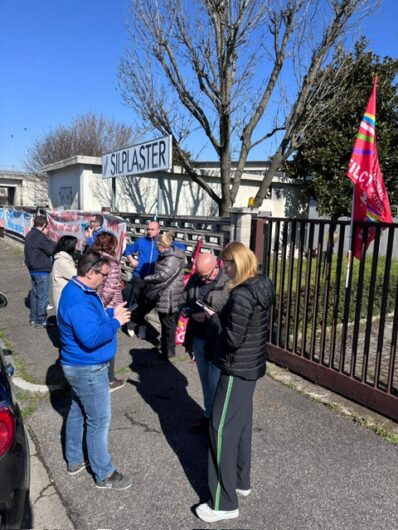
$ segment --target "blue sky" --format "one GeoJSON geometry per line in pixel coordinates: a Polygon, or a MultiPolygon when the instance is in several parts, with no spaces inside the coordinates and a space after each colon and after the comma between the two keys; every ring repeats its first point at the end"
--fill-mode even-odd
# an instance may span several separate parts
{"type": "MultiPolygon", "coordinates": [[[[103,114],[129,124],[135,123],[132,111],[124,105],[117,89],[116,73],[120,58],[128,43],[125,23],[128,12],[129,0],[0,0],[0,169],[22,169],[24,158],[33,141],[61,123],[67,124],[76,115],[90,111],[103,114]]],[[[383,0],[381,8],[376,14],[366,20],[362,33],[371,41],[370,48],[379,55],[398,57],[398,0],[383,0]]]]}

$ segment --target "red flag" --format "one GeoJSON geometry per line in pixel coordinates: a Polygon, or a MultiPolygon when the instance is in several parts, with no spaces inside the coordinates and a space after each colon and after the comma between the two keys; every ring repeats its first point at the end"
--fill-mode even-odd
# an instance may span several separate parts
{"type": "MultiPolygon", "coordinates": [[[[371,221],[391,223],[392,219],[388,197],[379,163],[376,141],[376,99],[377,77],[376,77],[368,104],[360,125],[348,169],[347,176],[354,182],[354,197],[353,220],[358,222],[371,221]]],[[[369,227],[366,247],[363,238],[363,230],[357,226],[354,233],[354,256],[360,260],[363,252],[375,237],[375,227],[369,227]]]]}
{"type": "MultiPolygon", "coordinates": [[[[185,317],[181,314],[180,314],[177,325],[176,332],[176,345],[180,345],[184,344],[185,336],[186,331],[188,322],[188,317],[185,317]]],[[[193,255],[192,264],[192,268],[190,273],[185,274],[184,279],[184,287],[188,282],[189,278],[196,272],[196,262],[201,250],[202,244],[202,240],[203,239],[199,238],[193,255]]]]}

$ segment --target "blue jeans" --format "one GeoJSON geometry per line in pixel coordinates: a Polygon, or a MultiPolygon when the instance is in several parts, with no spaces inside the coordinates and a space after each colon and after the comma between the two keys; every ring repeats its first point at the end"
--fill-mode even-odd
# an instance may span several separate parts
{"type": "Polygon", "coordinates": [[[69,465],[81,464],[84,460],[83,449],[83,442],[84,422],[86,422],[86,443],[89,462],[97,482],[104,480],[112,474],[114,470],[108,448],[108,435],[111,418],[111,409],[108,374],[108,363],[89,366],[69,366],[63,365],[63,372],[72,389],[72,401],[66,423],[66,434],[65,451],[66,459],[69,465]]]}
{"type": "Polygon", "coordinates": [[[50,284],[50,274],[32,275],[31,273],[31,278],[32,288],[30,298],[30,320],[39,324],[45,323],[47,318],[47,307],[49,298],[50,284]]]}
{"type": "Polygon", "coordinates": [[[207,361],[205,355],[205,340],[200,338],[194,337],[192,347],[201,382],[204,399],[204,407],[205,409],[204,416],[210,419],[215,392],[218,384],[220,374],[220,370],[211,361],[207,361]]]}

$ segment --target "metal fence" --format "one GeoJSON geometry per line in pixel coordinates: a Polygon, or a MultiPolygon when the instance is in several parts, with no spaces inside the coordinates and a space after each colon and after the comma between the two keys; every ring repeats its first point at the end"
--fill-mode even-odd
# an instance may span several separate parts
{"type": "MultiPolygon", "coordinates": [[[[218,256],[221,251],[229,241],[231,236],[231,223],[230,218],[210,217],[174,216],[160,215],[158,219],[162,231],[169,231],[173,232],[176,240],[185,244],[186,264],[187,271],[192,268],[192,257],[199,238],[202,240],[202,250],[212,252],[218,256]]],[[[104,211],[103,213],[111,213],[126,220],[127,226],[127,235],[126,240],[127,244],[145,235],[148,222],[153,220],[153,214],[142,214],[104,211]]],[[[4,233],[10,238],[23,245],[24,237],[7,230],[0,229],[0,237],[4,237],[4,233]]],[[[126,258],[122,258],[122,275],[124,280],[129,279],[132,270],[126,258]]],[[[19,207],[15,208],[30,213],[34,215],[38,214],[45,215],[47,210],[40,208],[19,207]]]]}
{"type": "Polygon", "coordinates": [[[375,229],[376,239],[360,261],[355,259],[347,281],[347,264],[346,237],[349,230],[349,221],[303,220],[268,218],[264,232],[264,253],[263,270],[272,280],[276,289],[276,302],[272,311],[271,320],[272,335],[269,344],[269,356],[271,360],[345,396],[398,421],[398,364],[396,360],[398,321],[398,261],[394,256],[394,240],[398,234],[398,223],[384,227],[373,223],[363,223],[365,240],[370,229],[375,229]],[[379,252],[382,247],[383,255],[379,252]]]}
{"type": "MultiPolygon", "coordinates": [[[[199,237],[202,241],[202,249],[218,255],[230,239],[231,225],[229,219],[216,217],[212,218],[204,217],[168,216],[162,215],[157,217],[161,228],[161,232],[166,231],[173,232],[176,240],[181,242],[185,245],[186,263],[187,270],[192,269],[192,259],[199,237]]],[[[145,235],[148,222],[153,220],[153,215],[147,214],[142,214],[122,213],[118,212],[117,215],[125,219],[127,223],[127,244],[145,235]]],[[[126,258],[122,258],[122,274],[124,279],[128,279],[132,271],[126,258]]]]}

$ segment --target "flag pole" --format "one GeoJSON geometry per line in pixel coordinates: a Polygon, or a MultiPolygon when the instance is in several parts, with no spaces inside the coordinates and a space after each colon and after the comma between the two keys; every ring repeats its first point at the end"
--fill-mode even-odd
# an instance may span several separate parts
{"type": "Polygon", "coordinates": [[[355,195],[355,191],[356,187],[354,183],[353,186],[352,202],[351,215],[350,227],[349,238],[349,248],[347,258],[346,284],[345,285],[346,290],[348,289],[351,272],[352,268],[353,256],[352,247],[353,249],[354,224],[354,213],[355,195]]]}

